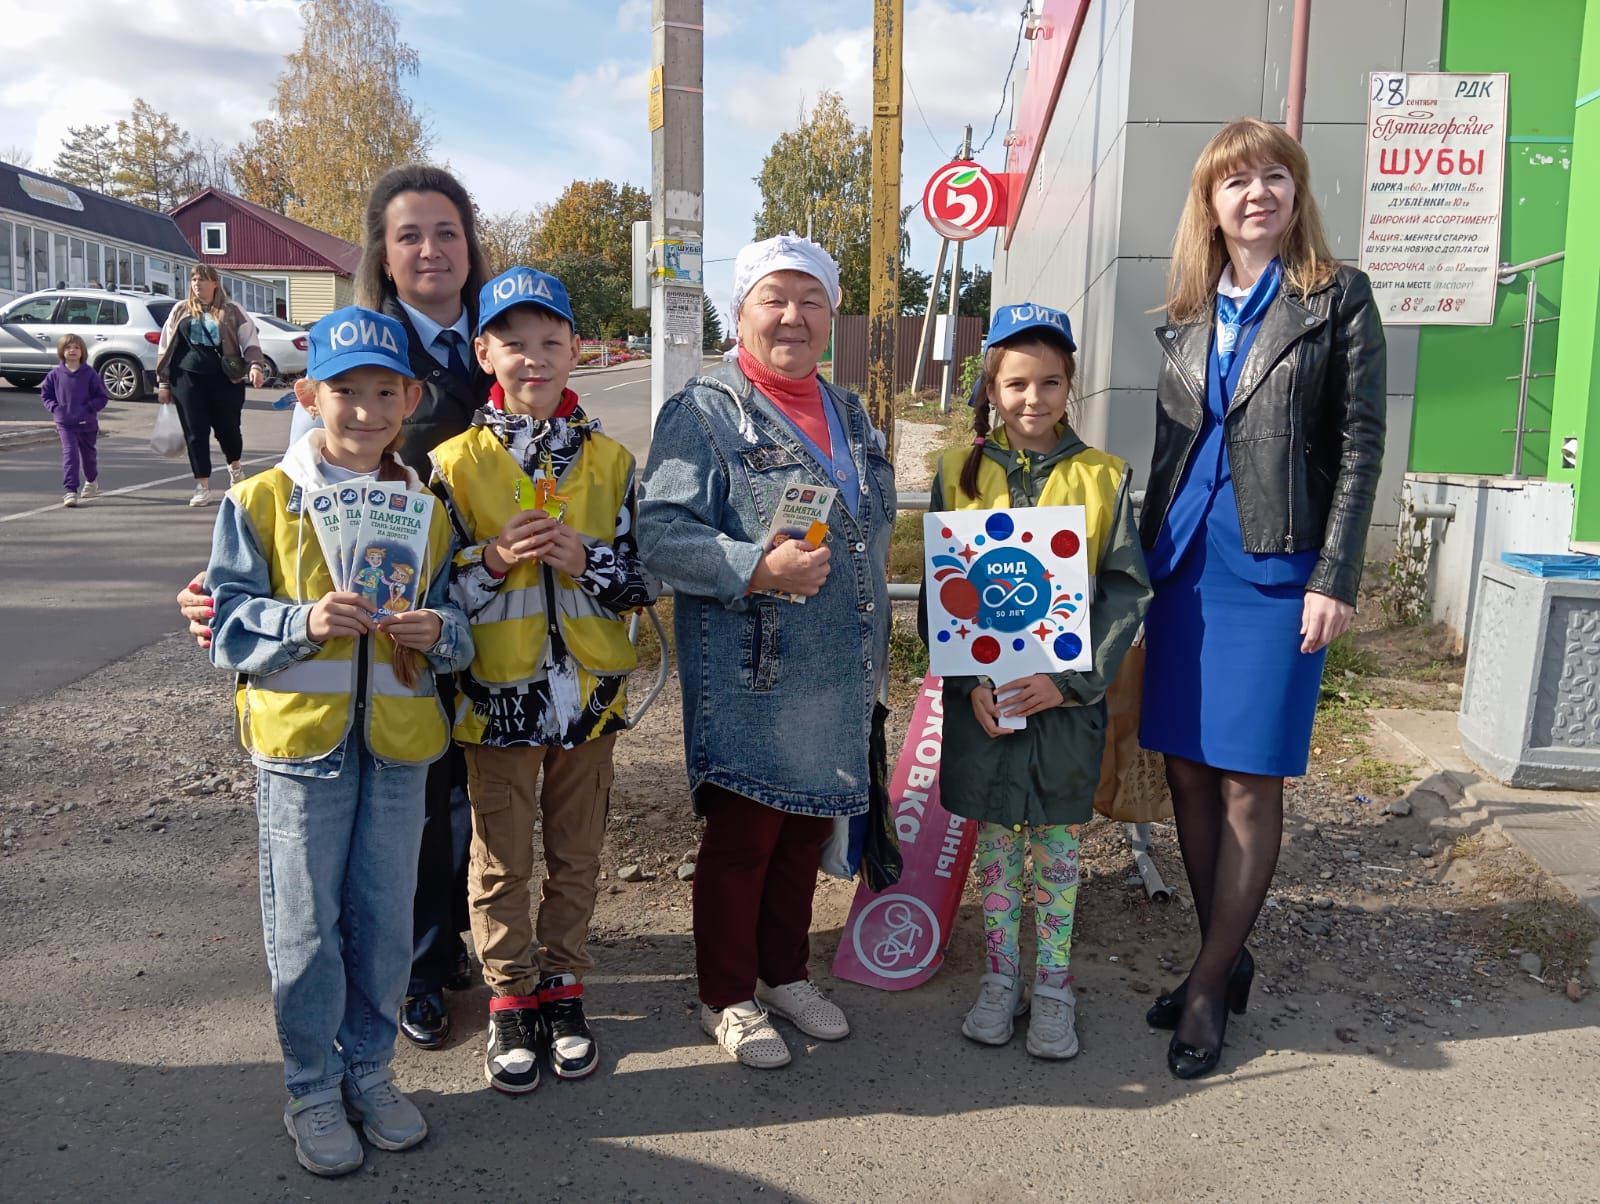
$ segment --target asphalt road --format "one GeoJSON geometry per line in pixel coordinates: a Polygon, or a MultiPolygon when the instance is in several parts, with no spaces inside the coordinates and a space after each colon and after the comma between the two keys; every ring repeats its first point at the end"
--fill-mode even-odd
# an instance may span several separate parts
{"type": "MultiPolygon", "coordinates": [[[[111,406],[103,417],[99,445],[101,499],[70,510],[61,506],[60,446],[46,429],[44,439],[28,446],[4,447],[5,435],[28,423],[49,423],[36,392],[18,390],[0,384],[0,709],[91,674],[180,626],[172,596],[207,560],[216,508],[190,509],[186,503],[194,487],[184,459],[158,459],[147,446],[155,411],[153,400],[111,406]]],[[[649,438],[649,364],[575,376],[573,383],[588,410],[643,463],[649,438]]],[[[286,444],[290,414],[270,407],[282,390],[248,390],[244,426],[245,464],[256,472],[271,466],[286,444]]],[[[225,465],[213,444],[218,489],[226,485],[225,465]]]]}

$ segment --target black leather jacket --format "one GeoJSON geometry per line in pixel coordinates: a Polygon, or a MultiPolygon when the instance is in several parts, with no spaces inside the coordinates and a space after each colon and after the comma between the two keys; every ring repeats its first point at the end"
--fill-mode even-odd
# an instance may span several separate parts
{"type": "MultiPolygon", "coordinates": [[[[463,383],[455,375],[441,367],[420,340],[405,310],[393,293],[384,296],[382,311],[402,324],[408,336],[410,361],[414,377],[422,383],[423,395],[418,407],[403,423],[399,457],[426,482],[432,473],[429,452],[446,440],[466,430],[475,411],[487,401],[491,379],[482,372],[472,354],[470,336],[466,352],[472,374],[470,383],[463,383]]],[[[476,321],[473,307],[468,306],[468,328],[470,333],[476,321]]]]}
{"type": "MultiPolygon", "coordinates": [[[[1225,421],[1227,447],[1245,550],[1256,554],[1322,549],[1306,588],[1354,604],[1361,576],[1365,543],[1383,456],[1386,402],[1386,343],[1367,276],[1355,269],[1341,266],[1335,278],[1302,301],[1286,285],[1269,307],[1250,350],[1225,421]]],[[[1141,517],[1141,539],[1148,550],[1154,543],[1201,430],[1213,317],[1210,312],[1200,321],[1156,329],[1165,358],[1157,389],[1157,423],[1151,470],[1141,517]]]]}

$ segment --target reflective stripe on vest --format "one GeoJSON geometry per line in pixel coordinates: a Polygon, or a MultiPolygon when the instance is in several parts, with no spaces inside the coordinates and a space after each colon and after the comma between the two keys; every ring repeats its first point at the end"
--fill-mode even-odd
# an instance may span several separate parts
{"type": "MultiPolygon", "coordinates": [[[[314,654],[275,673],[245,677],[235,693],[242,743],[253,753],[270,761],[293,762],[314,760],[332,753],[346,738],[356,712],[354,686],[357,645],[353,636],[329,639],[314,654]]],[[[416,688],[403,686],[394,672],[392,640],[369,638],[365,740],[372,755],[397,764],[427,764],[439,756],[448,744],[448,726],[428,665],[419,663],[416,688]]],[[[334,589],[317,537],[301,516],[288,510],[296,485],[281,469],[274,469],[233,488],[233,496],[253,526],[258,544],[267,556],[272,597],[286,603],[309,603],[334,589]]],[[[429,544],[429,578],[448,571],[449,521],[441,506],[434,507],[429,544]]]]}
{"type": "MultiPolygon", "coordinates": [[[[513,565],[495,599],[473,618],[475,654],[470,671],[475,680],[490,687],[522,685],[544,677],[547,652],[547,626],[544,567],[537,561],[513,565]]],[[[492,540],[517,511],[517,481],[525,475],[507,448],[486,428],[476,426],[436,447],[430,456],[473,543],[492,540]]],[[[585,544],[610,544],[633,477],[634,459],[620,444],[597,432],[586,438],[580,452],[559,480],[560,491],[569,497],[565,522],[579,533],[585,544]]],[[[638,662],[623,621],[578,587],[566,573],[552,573],[560,632],[572,658],[593,673],[613,675],[629,672],[638,662]]]]}
{"type": "MultiPolygon", "coordinates": [[[[249,685],[253,691],[272,693],[337,694],[346,692],[350,684],[351,672],[349,661],[312,659],[297,662],[276,673],[254,677],[249,685]]],[[[374,660],[369,667],[369,684],[371,693],[395,697],[429,697],[434,693],[430,670],[424,666],[419,670],[417,686],[406,686],[396,674],[391,662],[374,660]]]]}

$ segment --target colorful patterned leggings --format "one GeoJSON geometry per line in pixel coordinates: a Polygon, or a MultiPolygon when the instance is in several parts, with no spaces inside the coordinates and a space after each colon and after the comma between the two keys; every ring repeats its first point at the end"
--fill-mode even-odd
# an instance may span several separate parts
{"type": "Polygon", "coordinates": [[[1061,825],[1031,827],[1024,833],[1002,825],[983,823],[979,828],[976,845],[975,873],[981,889],[987,958],[990,972],[1016,977],[1021,975],[1020,956],[1025,844],[1032,851],[1034,896],[1037,933],[1036,984],[1063,988],[1070,983],[1070,949],[1079,875],[1079,840],[1072,827],[1061,825]]]}

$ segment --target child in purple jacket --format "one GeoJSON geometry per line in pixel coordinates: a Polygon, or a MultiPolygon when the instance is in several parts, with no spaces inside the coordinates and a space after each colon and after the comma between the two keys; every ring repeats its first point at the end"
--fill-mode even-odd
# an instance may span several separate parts
{"type": "Polygon", "coordinates": [[[98,434],[98,414],[110,400],[98,371],[88,365],[86,344],[80,336],[69,333],[60,338],[57,349],[60,364],[49,372],[42,385],[42,403],[52,415],[62,447],[64,491],[62,506],[75,507],[79,502],[99,496],[96,446],[98,434]],[[80,472],[83,482],[80,494],[80,472]]]}

